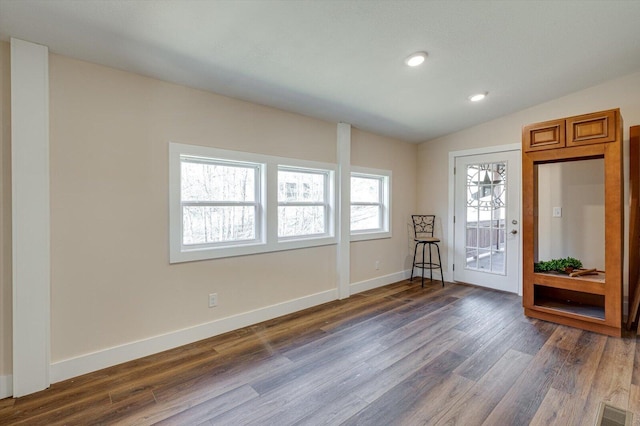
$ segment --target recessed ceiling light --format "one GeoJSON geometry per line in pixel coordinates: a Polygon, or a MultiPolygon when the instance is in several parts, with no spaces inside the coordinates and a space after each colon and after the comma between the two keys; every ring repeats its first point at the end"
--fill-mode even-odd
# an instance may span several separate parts
{"type": "Polygon", "coordinates": [[[488,92],[483,92],[485,93],[480,93],[469,96],[468,99],[473,102],[477,102],[483,100],[488,94],[488,92]]]}
{"type": "Polygon", "coordinates": [[[408,66],[413,67],[415,67],[421,65],[425,60],[427,56],[427,52],[416,52],[406,58],[405,62],[408,66]]]}

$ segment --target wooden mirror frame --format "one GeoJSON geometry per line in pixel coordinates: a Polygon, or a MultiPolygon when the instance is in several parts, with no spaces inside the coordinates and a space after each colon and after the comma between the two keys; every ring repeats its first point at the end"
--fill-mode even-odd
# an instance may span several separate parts
{"type": "Polygon", "coordinates": [[[622,282],[623,260],[623,187],[622,134],[622,120],[619,109],[600,112],[523,126],[522,180],[523,184],[523,305],[525,315],[536,318],[614,336],[620,336],[622,328],[622,282]],[[605,216],[605,272],[593,278],[587,276],[573,278],[560,274],[534,273],[535,257],[538,245],[538,165],[559,162],[576,161],[595,158],[604,158],[605,216]],[[602,314],[592,315],[585,309],[581,310],[580,306],[602,310],[602,314]]]}

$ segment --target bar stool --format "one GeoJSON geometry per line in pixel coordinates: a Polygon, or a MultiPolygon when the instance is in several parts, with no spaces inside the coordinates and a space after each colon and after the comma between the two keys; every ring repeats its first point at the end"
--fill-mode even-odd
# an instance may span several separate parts
{"type": "Polygon", "coordinates": [[[412,269],[410,281],[413,281],[414,269],[417,267],[422,269],[422,286],[424,289],[424,269],[430,269],[430,280],[433,281],[433,269],[440,269],[442,285],[444,288],[444,283],[441,262],[440,252],[438,244],[441,239],[434,237],[434,231],[435,215],[412,215],[414,231],[414,239],[415,245],[412,269]],[[419,245],[422,245],[422,262],[416,262],[417,249],[419,245]],[[432,259],[432,246],[436,247],[438,258],[438,263],[434,263],[432,259]],[[425,248],[429,246],[429,262],[425,262],[425,248]]]}

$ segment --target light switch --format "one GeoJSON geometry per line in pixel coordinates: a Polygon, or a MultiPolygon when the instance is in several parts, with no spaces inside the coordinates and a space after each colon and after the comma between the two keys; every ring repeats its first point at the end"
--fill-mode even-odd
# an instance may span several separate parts
{"type": "Polygon", "coordinates": [[[562,217],[562,207],[553,207],[552,217],[562,217]]]}

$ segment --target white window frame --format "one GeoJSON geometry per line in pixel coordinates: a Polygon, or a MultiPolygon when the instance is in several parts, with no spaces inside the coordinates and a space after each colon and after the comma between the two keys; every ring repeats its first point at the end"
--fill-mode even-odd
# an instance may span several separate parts
{"type": "MultiPolygon", "coordinates": [[[[203,157],[183,154],[180,157],[181,166],[183,161],[199,164],[206,164],[253,169],[255,178],[254,201],[184,201],[180,198],[180,209],[182,213],[184,207],[196,206],[197,207],[254,207],[255,213],[255,235],[253,239],[247,240],[235,240],[220,242],[193,244],[188,245],[184,244],[181,237],[181,250],[186,251],[190,250],[232,246],[250,245],[262,242],[264,239],[262,235],[262,221],[260,220],[263,203],[262,201],[263,193],[261,186],[264,165],[259,163],[240,161],[233,161],[225,159],[203,157]]],[[[181,220],[181,228],[183,224],[181,220]]]]}
{"type": "Polygon", "coordinates": [[[335,229],[336,202],[335,177],[337,168],[335,164],[287,158],[169,142],[169,263],[176,263],[236,256],[335,244],[337,240],[335,229]],[[182,242],[183,232],[182,226],[181,173],[181,163],[184,156],[222,164],[244,163],[254,165],[258,168],[259,185],[256,181],[256,199],[260,202],[256,212],[256,240],[183,246],[182,242]],[[321,171],[327,174],[327,190],[325,194],[328,202],[326,223],[328,231],[324,234],[279,239],[277,234],[278,218],[278,181],[278,167],[285,167],[321,171]]]}
{"type": "MultiPolygon", "coordinates": [[[[357,202],[350,202],[349,208],[351,212],[351,206],[358,205],[373,205],[380,206],[381,217],[380,218],[380,227],[376,229],[360,230],[354,230],[350,231],[350,241],[359,241],[376,239],[391,238],[392,236],[391,222],[392,218],[391,198],[392,172],[389,170],[385,170],[352,166],[350,177],[360,177],[380,180],[381,185],[380,200],[378,203],[357,202]]],[[[350,194],[353,196],[353,187],[350,194]]]]}
{"type": "MultiPolygon", "coordinates": [[[[334,179],[330,170],[311,168],[305,168],[297,166],[287,165],[282,164],[278,166],[278,171],[285,171],[297,173],[305,173],[322,175],[324,179],[324,200],[320,202],[302,201],[290,202],[284,201],[278,201],[278,207],[291,206],[319,206],[323,207],[324,214],[325,232],[318,234],[311,234],[292,236],[278,237],[280,242],[286,242],[298,240],[307,240],[311,239],[324,238],[332,236],[332,230],[335,229],[332,219],[333,204],[331,200],[336,197],[333,196],[334,179]]],[[[276,224],[279,228],[279,223],[276,224]]]]}

